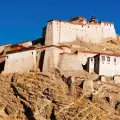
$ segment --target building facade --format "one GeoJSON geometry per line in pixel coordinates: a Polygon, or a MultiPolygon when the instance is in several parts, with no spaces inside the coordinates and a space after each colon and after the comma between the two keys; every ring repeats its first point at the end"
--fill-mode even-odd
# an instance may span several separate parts
{"type": "Polygon", "coordinates": [[[90,43],[99,43],[106,39],[111,38],[116,39],[116,32],[114,26],[114,24],[110,22],[102,22],[104,21],[98,22],[96,18],[92,16],[91,20],[89,21],[85,18],[81,17],[77,17],[72,19],[68,22],[69,21],[56,20],[52,20],[48,21],[47,27],[44,30],[45,41],[45,45],[55,45],[59,43],[66,42],[71,42],[78,39],[90,43]]]}
{"type": "MultiPolygon", "coordinates": [[[[60,47],[54,46],[50,46],[52,47],[48,47],[45,51],[43,66],[43,67],[42,71],[45,72],[49,72],[55,69],[55,68],[59,68],[62,71],[70,71],[83,70],[85,65],[87,67],[88,58],[97,55],[97,53],[87,52],[83,51],[82,53],[82,51],[78,51],[74,53],[73,54],[71,49],[72,48],[70,48],[66,46],[58,46],[60,47]]],[[[92,67],[90,63],[90,65],[92,68],[93,66],[92,64],[92,67]]],[[[86,69],[87,71],[87,68],[86,69]]]]}
{"type": "Polygon", "coordinates": [[[37,68],[37,63],[36,58],[37,54],[36,56],[36,50],[30,50],[28,51],[20,52],[9,54],[7,56],[5,60],[4,69],[3,68],[4,73],[8,73],[21,72],[29,72],[30,70],[34,70],[34,72],[37,68]]]}
{"type": "Polygon", "coordinates": [[[94,65],[95,71],[96,73],[100,75],[111,76],[120,75],[120,55],[110,54],[99,54],[94,57],[95,65],[94,63],[95,67],[94,65]]]}

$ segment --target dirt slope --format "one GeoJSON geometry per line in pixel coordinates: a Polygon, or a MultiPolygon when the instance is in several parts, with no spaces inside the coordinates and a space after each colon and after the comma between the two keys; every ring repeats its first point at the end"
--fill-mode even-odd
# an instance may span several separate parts
{"type": "Polygon", "coordinates": [[[119,52],[120,50],[120,41],[118,40],[110,39],[106,39],[108,40],[104,40],[104,42],[98,44],[96,43],[97,44],[87,43],[85,42],[80,40],[76,40],[72,42],[68,42],[60,43],[60,45],[64,45],[71,46],[73,49],[73,51],[77,50],[84,51],[96,52],[105,53],[115,53],[120,54],[119,52]]]}
{"type": "Polygon", "coordinates": [[[120,120],[120,109],[119,104],[120,98],[119,91],[119,87],[112,84],[106,83],[106,84],[101,82],[97,80],[92,81],[94,86],[92,87],[93,91],[87,91],[83,88],[84,84],[84,83],[83,79],[79,78],[78,77],[74,79],[70,85],[66,84],[66,79],[63,81],[60,75],[56,75],[51,73],[43,74],[45,73],[39,73],[29,72],[31,73],[17,74],[1,74],[0,77],[0,119],[3,120],[120,120]]]}

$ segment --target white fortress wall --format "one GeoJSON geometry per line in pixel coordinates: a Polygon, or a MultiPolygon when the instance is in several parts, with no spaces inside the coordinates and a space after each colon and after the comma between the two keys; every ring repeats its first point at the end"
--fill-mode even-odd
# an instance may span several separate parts
{"type": "Polygon", "coordinates": [[[59,48],[54,47],[50,47],[46,49],[45,52],[44,60],[43,65],[43,70],[41,71],[45,72],[49,72],[56,68],[57,68],[59,59],[59,53],[63,52],[63,50],[59,48]]]}
{"type": "Polygon", "coordinates": [[[48,24],[46,30],[45,41],[45,45],[52,45],[53,43],[53,37],[52,39],[53,35],[52,32],[53,34],[53,27],[52,22],[48,22],[48,24]]]}
{"type": "Polygon", "coordinates": [[[86,34],[83,39],[84,41],[86,38],[87,42],[92,43],[100,43],[102,41],[103,37],[102,36],[102,32],[101,25],[99,24],[90,24],[86,25],[86,34]]]}
{"type": "Polygon", "coordinates": [[[59,43],[60,39],[60,26],[61,22],[57,21],[49,21],[47,26],[46,33],[45,41],[45,45],[57,45],[55,44],[59,43]]]}
{"type": "Polygon", "coordinates": [[[76,35],[74,27],[75,27],[74,24],[71,24],[67,22],[61,22],[61,24],[60,28],[61,26],[60,31],[60,42],[59,40],[60,44],[62,42],[71,42],[75,40],[76,40],[76,35]]]}
{"type": "Polygon", "coordinates": [[[103,31],[103,39],[110,38],[116,38],[116,32],[114,26],[114,24],[110,23],[112,24],[108,23],[101,23],[103,31]]]}
{"type": "Polygon", "coordinates": [[[7,58],[6,59],[4,70],[5,73],[7,73],[14,72],[12,73],[17,72],[27,72],[31,70],[34,70],[36,67],[35,68],[36,64],[36,50],[31,50],[29,51],[21,52],[17,53],[9,54],[7,58]]]}
{"type": "Polygon", "coordinates": [[[109,38],[116,38],[116,32],[114,26],[114,24],[110,23],[103,22],[99,23],[91,23],[81,24],[83,25],[79,24],[76,24],[71,22],[56,20],[51,20],[53,21],[49,21],[47,27],[46,36],[46,40],[45,38],[46,43],[44,44],[49,45],[53,45],[51,44],[55,45],[62,42],[71,42],[77,39],[78,38],[84,41],[91,43],[98,43],[102,42],[102,40],[109,38]]]}
{"type": "Polygon", "coordinates": [[[53,45],[57,45],[55,44],[59,43],[60,35],[60,22],[56,21],[52,21],[53,30],[52,33],[53,37],[52,35],[53,45]]]}
{"type": "Polygon", "coordinates": [[[45,52],[43,64],[43,70],[41,71],[46,72],[50,71],[51,66],[53,69],[54,65],[54,58],[53,49],[51,48],[49,48],[45,50],[45,52]]]}

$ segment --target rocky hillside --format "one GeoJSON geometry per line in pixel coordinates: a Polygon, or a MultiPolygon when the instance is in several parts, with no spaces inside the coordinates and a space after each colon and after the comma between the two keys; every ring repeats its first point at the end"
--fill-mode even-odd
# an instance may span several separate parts
{"type": "Polygon", "coordinates": [[[73,53],[75,50],[82,51],[94,52],[103,53],[110,53],[114,54],[112,53],[119,54],[120,48],[120,40],[108,39],[106,40],[105,40],[101,43],[91,44],[93,43],[87,43],[83,41],[80,40],[76,40],[72,42],[61,43],[60,45],[65,45],[69,46],[73,48],[73,53]]]}
{"type": "Polygon", "coordinates": [[[20,73],[12,74],[1,74],[0,77],[0,120],[120,120],[120,107],[119,105],[120,101],[119,86],[117,86],[113,84],[108,82],[104,83],[98,80],[99,79],[91,80],[85,78],[75,77],[74,78],[70,76],[67,79],[64,75],[63,77],[58,71],[55,73],[35,73],[33,72],[21,74],[20,73]]]}

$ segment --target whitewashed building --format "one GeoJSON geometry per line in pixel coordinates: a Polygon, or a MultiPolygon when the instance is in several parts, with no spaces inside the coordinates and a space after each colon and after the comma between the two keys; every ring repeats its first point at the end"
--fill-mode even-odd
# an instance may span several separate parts
{"type": "Polygon", "coordinates": [[[93,57],[88,59],[89,63],[88,61],[89,65],[88,63],[88,70],[89,72],[93,72],[93,71],[98,74],[100,75],[111,76],[120,75],[120,55],[114,54],[101,53],[93,57]]]}
{"type": "Polygon", "coordinates": [[[36,56],[37,56],[36,54],[36,50],[31,50],[27,51],[19,52],[16,53],[8,54],[6,57],[3,71],[5,72],[3,73],[7,73],[22,72],[29,72],[31,70],[36,70],[37,68],[36,69],[37,65],[36,56]]]}
{"type": "Polygon", "coordinates": [[[90,21],[85,18],[81,17],[72,18],[70,21],[56,20],[52,20],[48,21],[47,27],[43,30],[43,37],[45,37],[45,45],[57,45],[58,43],[67,42],[71,42],[75,40],[79,39],[86,42],[91,43],[99,43],[106,39],[111,38],[116,39],[117,36],[116,33],[114,26],[114,23],[110,22],[103,22],[105,21],[98,22],[96,18],[93,15],[90,21]]]}

